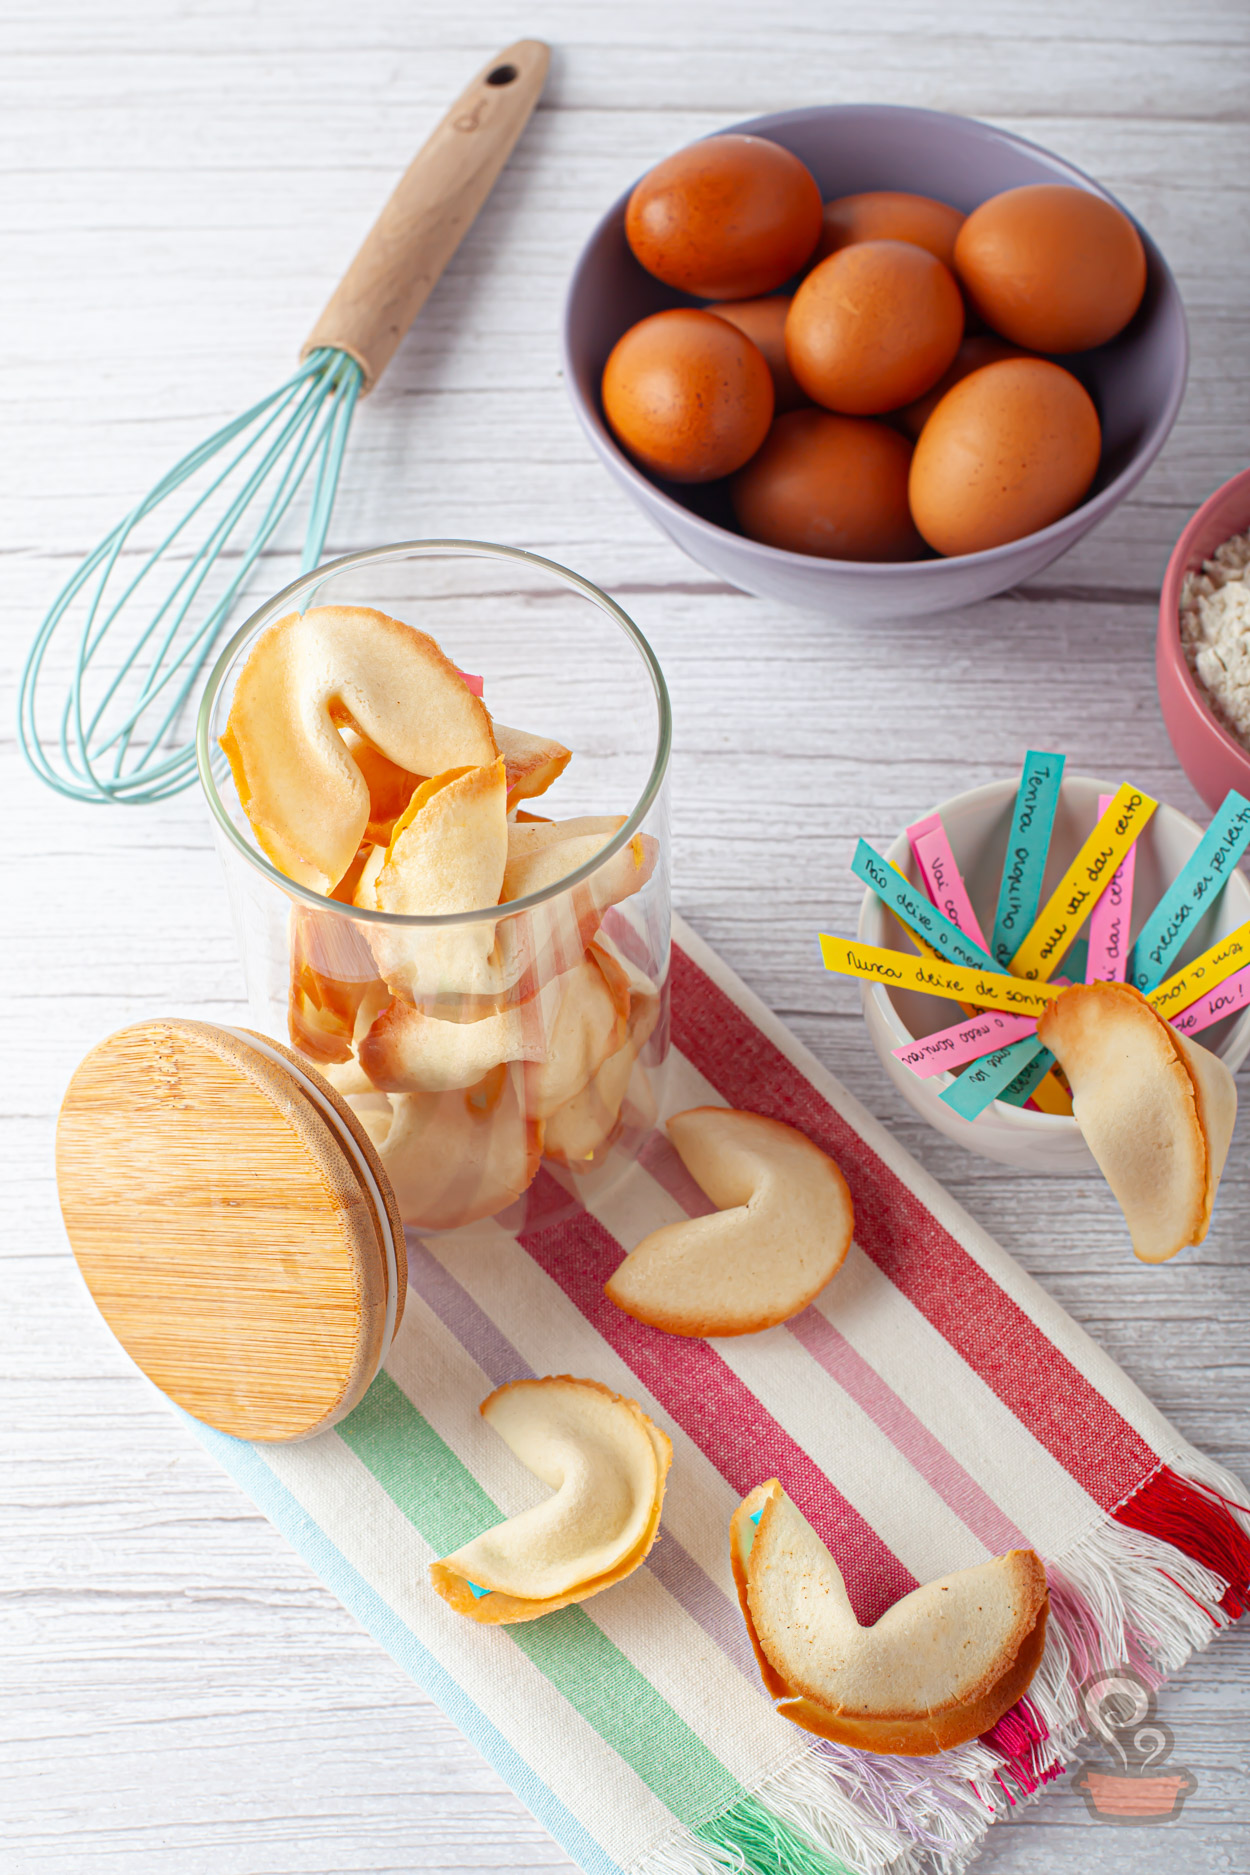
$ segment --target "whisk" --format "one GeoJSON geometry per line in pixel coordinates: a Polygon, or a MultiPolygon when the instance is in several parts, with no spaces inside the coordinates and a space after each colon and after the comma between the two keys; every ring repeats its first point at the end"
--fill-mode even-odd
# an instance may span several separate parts
{"type": "Polygon", "coordinates": [[[19,696],[19,739],[27,761],[44,782],[64,796],[86,803],[152,804],[182,791],[196,778],[194,741],[179,739],[179,725],[206,663],[273,534],[310,474],[311,494],[300,571],[310,571],[321,559],[353,411],[358,399],[372,389],[483,204],[539,99],[550,58],[545,43],[524,39],[490,60],[456,102],[411,163],[315,325],[292,377],[183,457],[85,559],[60,591],[40,627],[23,671],[19,696]],[[144,523],[154,515],[158,540],[133,571],[144,523]],[[198,545],[191,546],[193,523],[203,531],[198,545]],[[53,680],[68,684],[49,699],[53,680]],[[170,506],[183,489],[186,506],[170,506]]]}

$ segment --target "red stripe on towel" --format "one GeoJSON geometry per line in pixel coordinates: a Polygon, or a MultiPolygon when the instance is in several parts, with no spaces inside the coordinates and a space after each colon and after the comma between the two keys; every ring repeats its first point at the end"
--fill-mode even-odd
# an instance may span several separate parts
{"type": "Polygon", "coordinates": [[[1104,1510],[1112,1511],[1156,1469],[1159,1460],[1132,1427],[997,1284],[733,1000],[680,949],[673,946],[672,1042],[730,1103],[796,1125],[835,1159],[849,1182],[855,1209],[856,1242],[1050,1453],[1104,1510]]]}
{"type": "Polygon", "coordinates": [[[543,1169],[530,1189],[527,1227],[517,1240],[617,1353],[741,1497],[774,1475],[838,1560],[859,1622],[872,1623],[892,1604],[917,1586],[917,1581],[872,1528],[706,1341],[669,1335],[632,1319],[608,1301],[603,1286],[623,1258],[623,1247],[588,1211],[568,1216],[569,1193],[543,1169]],[[547,1213],[557,1220],[544,1225],[547,1213]]]}

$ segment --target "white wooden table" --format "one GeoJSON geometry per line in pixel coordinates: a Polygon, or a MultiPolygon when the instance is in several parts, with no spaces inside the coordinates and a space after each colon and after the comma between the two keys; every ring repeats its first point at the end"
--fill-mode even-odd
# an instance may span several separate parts
{"type": "MultiPolygon", "coordinates": [[[[422,534],[483,534],[565,559],[618,594],[656,644],[675,694],[676,901],[734,967],[1132,1374],[1191,1440],[1250,1476],[1250,1180],[1242,1128],[1207,1245],[1162,1270],[1136,1265],[1101,1183],[1017,1176],[944,1145],[893,1098],[871,1055],[852,991],[812,967],[815,928],[851,929],[858,895],[846,866],[856,834],[882,840],[939,798],[1015,768],[1025,744],[1066,749],[1076,770],[1127,774],[1186,809],[1197,806],[1169,750],[1155,702],[1152,642],[1157,581],[1183,520],[1250,450],[1245,9],[1240,0],[951,1],[942,24],[917,0],[868,9],[803,0],[634,0],[630,8],[555,0],[515,5],[257,0],[4,0],[0,7],[3,661],[5,1048],[0,1265],[0,1868],[37,1875],[259,1875],[570,1866],[493,1773],[316,1581],[129,1369],[84,1299],[58,1223],[51,1166],[53,1119],[68,1073],[92,1041],[158,1010],[237,1020],[241,977],[204,812],[194,793],[147,812],[74,808],[40,790],[18,763],[9,693],[25,642],[68,567],[179,452],[276,381],[393,179],[480,59],[522,32],[556,47],[547,97],[503,181],[353,433],[329,551],[422,534]],[[590,458],[560,384],[558,318],[570,265],[600,208],[648,164],[698,134],[765,109],[864,98],[933,106],[990,119],[1055,149],[1100,177],[1144,219],[1177,270],[1190,314],[1194,361],[1184,412],[1158,465],[1111,521],[1026,588],[961,616],[857,630],[777,608],[719,586],[646,525],[590,458]]],[[[1161,1712],[1199,1786],[1170,1832],[1096,1825],[1064,1787],[993,1835],[981,1866],[1006,1871],[1236,1871],[1249,1866],[1250,1643],[1233,1632],[1164,1692],[1161,1712]]]]}

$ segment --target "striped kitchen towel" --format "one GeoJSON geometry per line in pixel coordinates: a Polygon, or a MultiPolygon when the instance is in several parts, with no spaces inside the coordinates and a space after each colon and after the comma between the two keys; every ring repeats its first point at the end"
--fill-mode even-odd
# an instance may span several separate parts
{"type": "Polygon", "coordinates": [[[517,1235],[495,1222],[410,1245],[410,1299],[387,1369],[344,1423],[307,1444],[255,1447],[187,1422],[343,1602],[464,1731],[588,1875],[702,1875],[738,1868],[774,1875],[959,1869],[989,1825],[1070,1762],[1086,1730],[1080,1689],[1094,1676],[1126,1667],[1153,1686],[1242,1611],[1250,1591],[1250,1503],[1241,1485],[1184,1442],[1130,1381],[686,929],[682,928],[674,954],[668,1110],[712,1102],[752,1109],[798,1126],[839,1162],[854,1194],[857,1239],[845,1266],[820,1299],[783,1328],[709,1343],[670,1337],[627,1318],[606,1301],[602,1286],[624,1251],[657,1225],[706,1206],[660,1138],[616,1191],[569,1216],[568,1196],[545,1171],[517,1235]],[[726,1537],[731,1510],[752,1487],[775,1474],[835,1554],[862,1622],[923,1581],[1029,1544],[1046,1562],[1053,1606],[1044,1660],[1027,1698],[982,1739],[933,1759],[882,1758],[814,1739],[780,1720],[763,1691],[734,1596],[726,1537]],[[593,1377],[634,1398],[672,1435],[675,1451],[660,1539],[643,1569],[589,1602],[510,1629],[460,1619],[428,1586],[427,1563],[545,1495],[478,1415],[478,1402],[500,1382],[544,1372],[593,1377]]]}

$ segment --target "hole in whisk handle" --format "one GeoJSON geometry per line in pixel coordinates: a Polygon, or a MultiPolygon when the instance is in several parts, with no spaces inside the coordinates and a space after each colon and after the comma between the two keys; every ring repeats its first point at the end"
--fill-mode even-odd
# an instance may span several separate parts
{"type": "Polygon", "coordinates": [[[511,84],[519,76],[517,67],[509,63],[505,63],[494,68],[487,76],[485,82],[494,87],[501,87],[511,84]]]}

